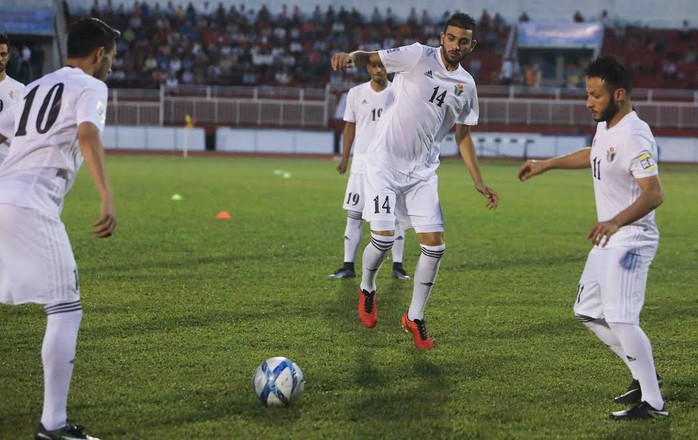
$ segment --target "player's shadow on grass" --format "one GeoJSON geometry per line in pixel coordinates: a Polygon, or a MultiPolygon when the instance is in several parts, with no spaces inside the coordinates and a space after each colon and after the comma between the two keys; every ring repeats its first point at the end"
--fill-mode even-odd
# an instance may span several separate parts
{"type": "Polygon", "coordinates": [[[585,254],[579,252],[575,252],[564,255],[550,254],[541,255],[521,254],[513,254],[516,258],[512,258],[511,254],[508,256],[489,260],[467,261],[460,263],[450,262],[450,270],[494,270],[510,268],[511,267],[516,268],[536,266],[549,266],[558,265],[566,263],[578,263],[583,264],[585,260],[585,254]]]}

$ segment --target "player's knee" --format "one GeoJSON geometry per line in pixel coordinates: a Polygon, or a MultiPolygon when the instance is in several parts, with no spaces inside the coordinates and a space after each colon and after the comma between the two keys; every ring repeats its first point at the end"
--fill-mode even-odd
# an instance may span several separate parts
{"type": "Polygon", "coordinates": [[[418,238],[421,245],[426,246],[445,246],[444,236],[443,232],[430,232],[428,233],[418,233],[418,238]]]}
{"type": "Polygon", "coordinates": [[[356,220],[361,220],[362,218],[362,213],[358,211],[353,211],[349,210],[351,211],[347,211],[347,216],[349,219],[356,220]]]}
{"type": "Polygon", "coordinates": [[[395,239],[395,235],[383,235],[375,233],[372,230],[371,235],[371,244],[377,249],[382,252],[387,252],[392,249],[395,239]]]}

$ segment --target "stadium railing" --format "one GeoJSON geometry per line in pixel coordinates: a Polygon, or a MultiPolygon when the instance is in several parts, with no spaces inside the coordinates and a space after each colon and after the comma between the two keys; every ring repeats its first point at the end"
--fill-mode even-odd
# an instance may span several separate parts
{"type": "MultiPolygon", "coordinates": [[[[197,124],[221,126],[259,126],[318,129],[325,129],[334,113],[341,88],[264,87],[178,86],[150,90],[116,89],[110,92],[108,123],[119,125],[149,125],[162,126],[183,125],[186,113],[191,115],[197,124]]],[[[588,127],[593,125],[584,101],[585,93],[584,89],[483,86],[479,88],[480,124],[535,125],[566,127],[588,127]]],[[[698,91],[686,90],[638,89],[633,91],[633,106],[653,128],[698,129],[698,91]]]]}

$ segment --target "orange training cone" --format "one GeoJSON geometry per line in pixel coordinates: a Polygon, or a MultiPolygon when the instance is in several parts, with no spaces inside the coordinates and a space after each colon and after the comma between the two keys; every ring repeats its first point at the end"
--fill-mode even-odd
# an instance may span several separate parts
{"type": "Polygon", "coordinates": [[[216,216],[217,219],[230,219],[232,218],[230,214],[226,211],[220,211],[216,216]]]}

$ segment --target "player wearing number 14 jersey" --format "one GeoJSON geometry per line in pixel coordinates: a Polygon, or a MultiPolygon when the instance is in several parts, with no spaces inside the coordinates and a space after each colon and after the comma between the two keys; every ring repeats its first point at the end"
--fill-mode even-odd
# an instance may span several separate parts
{"type": "Polygon", "coordinates": [[[583,323],[626,364],[633,377],[629,390],[614,399],[615,403],[636,404],[629,409],[610,413],[610,418],[618,420],[637,419],[668,416],[659,387],[659,377],[656,373],[650,341],[639,325],[640,314],[644,301],[648,271],[657,249],[659,236],[654,210],[663,202],[663,193],[658,174],[657,159],[657,145],[648,125],[633,111],[630,96],[632,88],[631,75],[625,67],[612,57],[600,57],[590,63],[586,70],[587,105],[598,124],[591,148],[585,148],[571,154],[542,161],[528,161],[520,168],[519,177],[523,181],[552,168],[590,168],[593,179],[598,221],[587,234],[594,245],[588,256],[578,287],[574,307],[575,316],[583,323]]]}
{"type": "Polygon", "coordinates": [[[477,46],[473,34],[476,23],[468,14],[457,13],[449,18],[440,37],[441,47],[429,47],[419,44],[371,52],[336,53],[332,58],[332,68],[338,69],[375,63],[384,65],[388,73],[397,73],[394,83],[395,103],[382,115],[377,134],[366,155],[365,203],[364,216],[371,224],[372,239],[362,255],[362,280],[360,285],[358,310],[360,321],[369,328],[377,324],[376,296],[376,275],[395,239],[394,228],[396,216],[405,229],[415,228],[422,250],[414,275],[414,285],[411,305],[402,318],[402,326],[412,334],[416,348],[433,349],[433,342],[427,333],[423,314],[445,250],[444,225],[438,193],[436,170],[439,164],[440,143],[455,125],[459,150],[476,188],[486,198],[489,209],[498,205],[498,194],[483,183],[469,128],[477,123],[479,110],[475,82],[459,63],[477,46]]]}
{"type": "Polygon", "coordinates": [[[98,19],[86,19],[73,24],[69,33],[67,45],[68,58],[66,66],[29,84],[13,105],[11,111],[0,114],[0,142],[11,138],[10,152],[0,168],[0,302],[7,304],[37,303],[42,305],[47,316],[47,324],[42,347],[42,360],[44,372],[44,405],[40,423],[35,435],[36,439],[93,439],[79,427],[67,421],[67,398],[71,380],[82,311],[76,264],[69,240],[60,217],[64,198],[75,180],[83,159],[101,196],[100,218],[93,224],[93,233],[98,238],[110,236],[116,226],[114,201],[105,171],[101,135],[105,124],[107,96],[106,78],[116,52],[116,39],[120,33],[98,19]]]}

